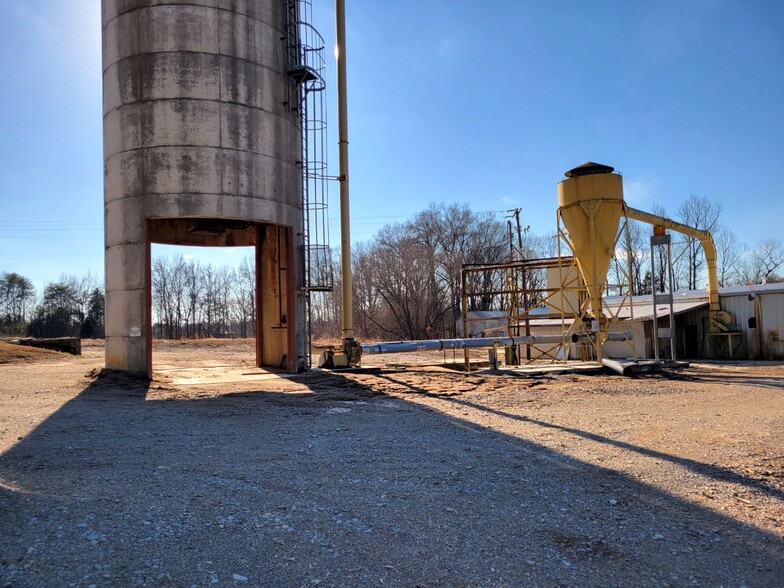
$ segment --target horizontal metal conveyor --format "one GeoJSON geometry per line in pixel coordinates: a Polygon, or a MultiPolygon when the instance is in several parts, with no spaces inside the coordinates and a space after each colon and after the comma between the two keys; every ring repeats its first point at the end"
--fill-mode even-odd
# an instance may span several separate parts
{"type": "MultiPolygon", "coordinates": [[[[452,339],[443,339],[412,341],[382,342],[360,345],[362,354],[378,354],[405,353],[423,351],[434,351],[479,348],[503,347],[519,345],[550,345],[568,342],[574,343],[591,340],[591,336],[587,334],[573,334],[567,337],[555,335],[484,338],[452,339]]],[[[612,341],[632,340],[632,332],[626,333],[609,333],[607,340],[612,341]]]]}

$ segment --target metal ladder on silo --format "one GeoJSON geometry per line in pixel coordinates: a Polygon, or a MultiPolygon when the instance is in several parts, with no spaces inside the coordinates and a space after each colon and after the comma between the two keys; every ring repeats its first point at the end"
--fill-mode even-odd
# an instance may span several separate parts
{"type": "Polygon", "coordinates": [[[325,45],[322,37],[310,23],[312,16],[312,0],[282,0],[286,19],[286,33],[283,39],[285,45],[286,71],[290,80],[286,104],[291,110],[299,113],[301,128],[301,150],[303,233],[305,261],[305,273],[304,288],[306,310],[308,351],[311,347],[312,297],[315,293],[332,291],[334,283],[327,213],[329,186],[333,178],[328,175],[327,161],[326,108],[324,102],[325,86],[325,45]]]}

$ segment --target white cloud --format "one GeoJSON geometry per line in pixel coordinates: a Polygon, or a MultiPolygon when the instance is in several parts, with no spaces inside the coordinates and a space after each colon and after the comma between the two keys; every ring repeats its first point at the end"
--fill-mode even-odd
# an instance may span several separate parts
{"type": "Polygon", "coordinates": [[[502,198],[502,202],[504,205],[511,206],[515,204],[515,200],[511,197],[509,196],[505,196],[502,198]]]}

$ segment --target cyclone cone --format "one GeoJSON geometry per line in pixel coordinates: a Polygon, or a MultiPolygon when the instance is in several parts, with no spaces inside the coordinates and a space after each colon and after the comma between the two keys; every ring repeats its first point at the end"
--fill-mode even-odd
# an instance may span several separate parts
{"type": "Polygon", "coordinates": [[[589,162],[566,173],[567,178],[558,184],[558,211],[565,228],[579,268],[588,289],[594,316],[600,323],[600,334],[604,333],[601,297],[604,288],[611,259],[613,255],[619,223],[623,208],[623,193],[622,176],[611,173],[613,168],[589,162]]]}

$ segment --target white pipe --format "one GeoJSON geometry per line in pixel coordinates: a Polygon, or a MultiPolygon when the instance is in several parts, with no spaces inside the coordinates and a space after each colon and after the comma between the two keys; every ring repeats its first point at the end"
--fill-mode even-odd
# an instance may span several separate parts
{"type": "MultiPolygon", "coordinates": [[[[434,351],[477,348],[504,347],[518,345],[535,345],[571,343],[592,340],[591,336],[587,334],[573,334],[569,336],[554,335],[486,338],[453,339],[385,342],[359,345],[363,354],[378,354],[401,353],[424,351],[434,351]]],[[[609,334],[606,340],[617,341],[632,340],[632,332],[620,333],[614,332],[609,334]]]]}

